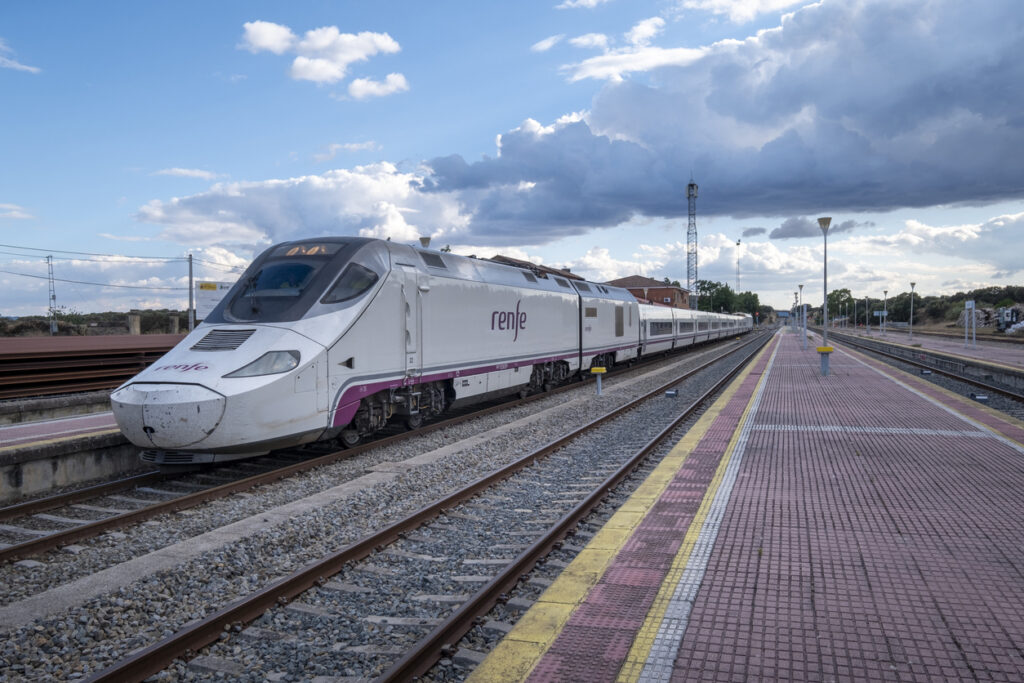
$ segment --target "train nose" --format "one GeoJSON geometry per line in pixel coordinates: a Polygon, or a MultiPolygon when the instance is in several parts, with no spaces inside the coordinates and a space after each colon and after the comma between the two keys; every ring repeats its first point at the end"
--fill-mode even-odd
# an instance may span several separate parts
{"type": "Polygon", "coordinates": [[[196,385],[162,384],[132,384],[111,394],[112,408],[116,419],[126,437],[137,446],[176,449],[193,446],[201,442],[215,430],[222,420],[225,409],[225,397],[211,390],[196,385]]]}

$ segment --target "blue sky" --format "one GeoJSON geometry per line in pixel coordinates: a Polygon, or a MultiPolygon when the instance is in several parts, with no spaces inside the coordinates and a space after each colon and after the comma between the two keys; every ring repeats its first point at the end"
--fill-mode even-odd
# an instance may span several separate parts
{"type": "Polygon", "coordinates": [[[187,273],[180,256],[195,254],[198,277],[223,280],[274,241],[326,234],[361,234],[410,241],[424,234],[460,253],[511,255],[563,267],[600,281],[636,273],[685,281],[686,181],[698,182],[699,277],[734,283],[740,259],[742,290],[754,290],[770,305],[787,308],[800,282],[809,301],[821,299],[822,239],[813,219],[833,215],[829,244],[829,286],[877,297],[910,289],[926,294],[1021,282],[1024,205],[1024,14],[1018,0],[959,1],[609,0],[414,3],[380,2],[6,2],[0,5],[0,265],[0,315],[42,314],[48,307],[45,254],[53,253],[57,303],[75,311],[185,306],[187,273]]]}

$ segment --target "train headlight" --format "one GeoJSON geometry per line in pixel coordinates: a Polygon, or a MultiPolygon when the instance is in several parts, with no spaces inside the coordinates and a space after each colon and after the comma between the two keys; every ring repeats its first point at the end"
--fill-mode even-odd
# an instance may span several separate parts
{"type": "Polygon", "coordinates": [[[225,378],[243,378],[283,373],[294,369],[299,363],[301,354],[297,351],[292,350],[288,351],[275,351],[269,352],[247,365],[226,375],[225,378]]]}

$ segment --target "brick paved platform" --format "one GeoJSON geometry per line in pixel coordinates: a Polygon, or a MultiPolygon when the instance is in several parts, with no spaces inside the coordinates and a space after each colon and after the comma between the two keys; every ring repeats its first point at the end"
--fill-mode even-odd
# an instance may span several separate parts
{"type": "Polygon", "coordinates": [[[589,681],[776,680],[1024,680],[1024,424],[840,347],[832,356],[830,377],[821,378],[818,353],[801,349],[794,334],[783,332],[735,382],[475,672],[473,680],[589,681]]]}

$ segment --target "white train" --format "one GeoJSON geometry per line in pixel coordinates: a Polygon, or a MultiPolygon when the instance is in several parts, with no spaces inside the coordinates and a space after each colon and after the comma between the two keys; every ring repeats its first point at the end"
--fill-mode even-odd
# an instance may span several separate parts
{"type": "Polygon", "coordinates": [[[449,408],[505,394],[544,390],[594,366],[606,366],[752,329],[751,316],[707,313],[640,304],[627,290],[375,239],[339,237],[288,242],[271,247],[257,258],[206,320],[165,356],[112,393],[112,410],[125,437],[142,449],[144,461],[167,465],[226,461],[320,440],[334,440],[347,446],[399,419],[411,428],[449,408]]]}

